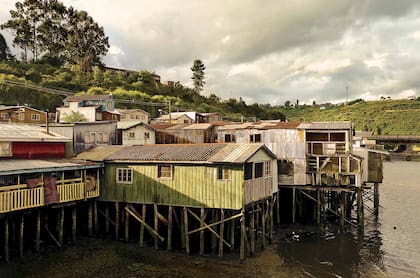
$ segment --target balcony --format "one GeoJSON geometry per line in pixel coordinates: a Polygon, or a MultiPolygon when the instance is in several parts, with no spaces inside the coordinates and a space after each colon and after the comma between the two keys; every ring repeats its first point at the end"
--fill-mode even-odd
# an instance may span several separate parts
{"type": "MultiPolygon", "coordinates": [[[[45,198],[45,186],[44,182],[39,182],[36,188],[28,188],[28,184],[21,184],[4,186],[0,186],[0,213],[3,213],[20,210],[45,206],[47,205],[45,198]]],[[[75,178],[77,179],[59,180],[56,181],[56,187],[58,194],[58,200],[51,203],[64,203],[98,197],[99,195],[99,180],[88,180],[83,181],[82,178],[75,178]]]]}
{"type": "Polygon", "coordinates": [[[273,191],[272,177],[259,177],[261,178],[257,178],[244,181],[244,203],[246,204],[254,202],[263,199],[272,195],[273,191]]]}

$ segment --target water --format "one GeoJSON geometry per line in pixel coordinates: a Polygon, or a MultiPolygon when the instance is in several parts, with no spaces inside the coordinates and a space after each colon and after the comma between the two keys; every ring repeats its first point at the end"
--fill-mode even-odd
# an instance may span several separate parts
{"type": "Polygon", "coordinates": [[[378,221],[375,221],[370,212],[365,211],[365,229],[362,234],[353,228],[346,231],[340,231],[336,226],[295,226],[281,227],[279,231],[278,251],[285,260],[287,265],[294,267],[300,267],[304,272],[305,276],[312,277],[420,277],[420,219],[417,209],[420,205],[420,162],[385,162],[384,167],[384,180],[380,187],[380,211],[378,221]]]}

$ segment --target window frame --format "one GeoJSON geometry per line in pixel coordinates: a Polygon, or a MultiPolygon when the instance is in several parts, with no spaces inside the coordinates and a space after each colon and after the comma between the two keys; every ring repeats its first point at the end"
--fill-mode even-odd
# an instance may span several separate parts
{"type": "Polygon", "coordinates": [[[231,179],[231,172],[229,168],[222,166],[218,166],[216,172],[217,170],[217,180],[222,181],[226,181],[231,179]]]}
{"type": "Polygon", "coordinates": [[[32,113],[31,116],[31,120],[34,121],[40,121],[40,114],[36,113],[32,113]]]}
{"type": "Polygon", "coordinates": [[[172,165],[162,164],[158,164],[157,167],[157,178],[160,179],[172,179],[173,177],[173,167],[172,165]],[[166,170],[162,172],[162,168],[166,168],[169,167],[169,171],[167,170],[166,170]],[[170,173],[170,176],[162,175],[164,173],[170,173]]]}
{"type": "Polygon", "coordinates": [[[115,179],[117,184],[133,184],[133,169],[131,168],[116,168],[116,177],[115,179]]]}

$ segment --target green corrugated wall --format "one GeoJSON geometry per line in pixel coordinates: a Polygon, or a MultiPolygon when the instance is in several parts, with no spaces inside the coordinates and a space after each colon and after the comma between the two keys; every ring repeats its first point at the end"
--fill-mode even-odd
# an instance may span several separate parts
{"type": "Polygon", "coordinates": [[[241,209],[243,200],[243,168],[241,164],[237,166],[233,165],[226,166],[230,171],[230,180],[217,180],[217,166],[189,165],[173,165],[173,179],[157,178],[157,164],[114,164],[108,163],[105,170],[106,176],[101,191],[100,199],[106,201],[119,201],[135,203],[155,203],[165,205],[199,207],[234,209],[241,209]],[[133,168],[133,184],[116,184],[116,168],[133,168]]]}

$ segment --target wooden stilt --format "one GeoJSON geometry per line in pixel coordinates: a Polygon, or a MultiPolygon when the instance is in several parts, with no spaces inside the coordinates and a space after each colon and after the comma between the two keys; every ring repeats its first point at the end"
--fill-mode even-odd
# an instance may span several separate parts
{"type": "Polygon", "coordinates": [[[77,222],[77,207],[75,204],[72,210],[72,240],[75,241],[76,241],[77,222]]]}
{"type": "Polygon", "coordinates": [[[23,257],[24,241],[24,214],[22,213],[21,215],[19,227],[19,253],[20,257],[23,257]]]}
{"type": "Polygon", "coordinates": [[[242,215],[240,220],[241,226],[241,234],[240,251],[240,260],[243,261],[245,260],[245,236],[246,238],[245,229],[245,211],[246,210],[242,209],[242,215]]]}
{"type": "MultiPolygon", "coordinates": [[[[144,247],[144,232],[145,228],[143,224],[141,224],[140,227],[140,236],[139,243],[140,247],[144,247]]],[[[142,217],[143,221],[147,222],[146,221],[146,204],[143,204],[142,207],[142,217]]]]}
{"type": "Polygon", "coordinates": [[[273,238],[273,208],[274,204],[272,202],[273,202],[273,198],[271,197],[271,203],[269,205],[269,237],[270,243],[272,242],[273,238]]]}
{"type": "Polygon", "coordinates": [[[38,254],[40,251],[40,239],[41,221],[41,210],[39,209],[37,210],[36,225],[36,229],[35,246],[35,250],[38,254]]]}
{"type": "Polygon", "coordinates": [[[95,234],[98,234],[99,230],[98,221],[98,211],[97,202],[95,199],[93,202],[93,220],[94,218],[93,229],[95,234]]]}
{"type": "Polygon", "coordinates": [[[249,231],[250,235],[250,250],[251,256],[254,256],[255,254],[255,211],[254,204],[252,204],[252,209],[250,221],[250,227],[249,231]]]}
{"type": "Polygon", "coordinates": [[[108,234],[109,232],[109,218],[110,220],[109,215],[109,207],[108,203],[105,203],[105,233],[108,234]]]}
{"type": "Polygon", "coordinates": [[[376,218],[378,217],[379,213],[379,187],[378,183],[374,183],[374,214],[376,218]]]}
{"type": "Polygon", "coordinates": [[[277,194],[276,205],[276,212],[277,222],[276,222],[278,226],[280,223],[280,190],[275,194],[277,194]]]}
{"type": "Polygon", "coordinates": [[[190,246],[188,230],[189,230],[188,225],[188,211],[186,207],[183,208],[184,216],[184,220],[185,236],[186,254],[189,255],[190,253],[190,246]]]}
{"type": "MultiPolygon", "coordinates": [[[[159,228],[158,213],[158,209],[157,204],[154,204],[154,229],[157,233],[159,228]]],[[[158,250],[158,238],[155,237],[154,243],[155,247],[155,250],[158,250]]]]}
{"type": "Polygon", "coordinates": [[[180,210],[181,214],[180,212],[181,217],[180,226],[181,243],[181,248],[184,249],[186,248],[185,239],[186,238],[185,231],[185,225],[184,212],[181,208],[180,210]]]}
{"type": "Polygon", "coordinates": [[[59,227],[59,242],[62,247],[63,245],[63,241],[64,225],[64,218],[65,216],[64,211],[64,207],[61,207],[60,209],[59,218],[60,216],[59,227]]]}
{"type": "Polygon", "coordinates": [[[358,188],[357,191],[357,206],[358,216],[359,228],[362,229],[364,228],[364,209],[363,198],[362,194],[363,190],[362,188],[358,188]]]}
{"type": "Polygon", "coordinates": [[[93,234],[93,209],[92,202],[89,202],[88,211],[88,235],[90,238],[93,234]]]}
{"type": "Polygon", "coordinates": [[[262,231],[262,240],[261,242],[262,246],[261,246],[263,250],[265,248],[266,238],[266,216],[265,218],[266,210],[264,202],[262,205],[261,221],[262,231]]]}
{"type": "Polygon", "coordinates": [[[321,222],[321,193],[320,189],[317,189],[316,192],[317,197],[316,206],[317,213],[316,214],[317,224],[320,224],[321,222]]]}
{"type": "Polygon", "coordinates": [[[220,236],[219,241],[219,250],[218,255],[219,257],[223,256],[223,251],[224,245],[223,241],[224,235],[224,211],[222,208],[220,211],[220,221],[222,221],[220,225],[220,229],[219,236],[220,236]]]}
{"type": "Polygon", "coordinates": [[[296,208],[296,190],[294,187],[292,190],[292,223],[295,224],[296,208]]]}
{"type": "MultiPolygon", "coordinates": [[[[217,240],[216,236],[213,234],[212,233],[211,242],[211,248],[213,253],[215,253],[216,252],[217,240]]],[[[212,212],[212,223],[216,222],[217,217],[218,219],[218,214],[216,209],[213,209],[212,212]]]]}
{"type": "Polygon", "coordinates": [[[168,227],[167,244],[167,249],[169,252],[172,248],[172,232],[173,226],[172,217],[173,211],[172,206],[169,206],[168,211],[168,227]]]}
{"type": "MultiPolygon", "coordinates": [[[[130,241],[129,240],[129,214],[126,210],[125,213],[125,227],[124,232],[125,230],[125,235],[124,237],[126,242],[130,241]]],[[[126,204],[126,208],[128,208],[128,204],[126,204]]]]}
{"type": "Polygon", "coordinates": [[[119,222],[120,224],[119,215],[119,204],[117,201],[115,204],[115,236],[116,240],[119,240],[119,222]]]}
{"type": "Polygon", "coordinates": [[[7,214],[4,219],[4,257],[6,262],[9,262],[9,218],[7,214]]]}
{"type": "Polygon", "coordinates": [[[234,218],[231,222],[230,236],[230,240],[231,248],[230,247],[231,252],[233,252],[235,247],[234,248],[235,242],[235,220],[234,218]]]}
{"type": "MultiPolygon", "coordinates": [[[[204,255],[204,230],[200,231],[200,240],[199,255],[204,255]]],[[[200,210],[200,226],[201,228],[204,227],[205,217],[205,210],[203,206],[200,210]]]]}
{"type": "Polygon", "coordinates": [[[341,216],[340,221],[340,226],[342,227],[344,226],[345,218],[345,192],[343,191],[340,193],[341,197],[340,195],[341,199],[340,202],[340,212],[341,216]]]}

